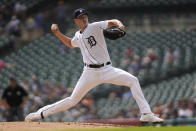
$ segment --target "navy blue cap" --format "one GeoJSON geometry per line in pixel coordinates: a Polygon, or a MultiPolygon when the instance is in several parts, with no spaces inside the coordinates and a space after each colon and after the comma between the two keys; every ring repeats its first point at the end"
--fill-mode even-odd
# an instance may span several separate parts
{"type": "Polygon", "coordinates": [[[77,17],[83,14],[84,14],[88,15],[85,9],[81,8],[79,8],[75,10],[73,14],[73,18],[75,19],[79,18],[77,17]]]}

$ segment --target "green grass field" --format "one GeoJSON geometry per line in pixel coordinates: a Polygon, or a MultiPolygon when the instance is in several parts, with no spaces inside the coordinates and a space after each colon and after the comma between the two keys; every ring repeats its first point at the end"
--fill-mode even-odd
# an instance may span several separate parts
{"type": "MultiPolygon", "coordinates": [[[[80,131],[158,131],[156,130],[161,131],[196,131],[196,127],[186,126],[181,126],[179,127],[133,127],[125,128],[109,129],[91,129],[79,130],[80,131]]],[[[75,130],[51,130],[54,131],[77,131],[75,130]]],[[[44,131],[46,131],[45,129],[44,131]]],[[[78,131],[78,128],[77,130],[78,131]]]]}

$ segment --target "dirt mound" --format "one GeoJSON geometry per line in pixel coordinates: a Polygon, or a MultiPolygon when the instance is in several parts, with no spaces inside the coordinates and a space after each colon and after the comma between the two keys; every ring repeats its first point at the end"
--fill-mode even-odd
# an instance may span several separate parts
{"type": "Polygon", "coordinates": [[[117,126],[111,125],[100,124],[92,123],[74,122],[0,122],[0,131],[38,131],[47,130],[47,131],[51,130],[55,130],[72,129],[95,129],[112,128],[117,128],[117,126]]]}

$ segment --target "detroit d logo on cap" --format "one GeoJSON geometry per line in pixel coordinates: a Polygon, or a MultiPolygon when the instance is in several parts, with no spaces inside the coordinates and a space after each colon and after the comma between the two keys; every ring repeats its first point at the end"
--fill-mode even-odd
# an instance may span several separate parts
{"type": "Polygon", "coordinates": [[[91,36],[85,39],[88,39],[88,43],[92,49],[92,46],[95,46],[97,42],[96,41],[94,37],[95,36],[91,36]]]}

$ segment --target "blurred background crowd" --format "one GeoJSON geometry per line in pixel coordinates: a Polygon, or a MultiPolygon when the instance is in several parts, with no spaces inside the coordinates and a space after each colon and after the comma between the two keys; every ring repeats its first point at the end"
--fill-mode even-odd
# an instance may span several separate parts
{"type": "MultiPolygon", "coordinates": [[[[70,50],[65,46],[54,36],[50,33],[50,27],[52,23],[56,23],[60,25],[60,30],[69,36],[73,36],[77,29],[73,23],[72,14],[75,9],[81,7],[86,8],[89,13],[89,18],[90,22],[117,18],[125,24],[127,35],[122,39],[115,41],[106,40],[113,65],[121,68],[131,73],[139,78],[146,98],[155,114],[167,120],[174,120],[187,118],[192,121],[196,120],[196,45],[196,15],[195,8],[196,2],[193,0],[153,0],[149,1],[141,0],[80,0],[82,1],[60,0],[56,1],[50,0],[39,0],[35,1],[31,0],[2,0],[0,3],[0,94],[2,98],[0,105],[0,121],[8,121],[23,120],[25,115],[36,110],[45,105],[53,103],[70,95],[82,71],[83,65],[79,50],[70,50]],[[15,87],[23,93],[17,93],[14,89],[16,95],[20,94],[18,105],[9,104],[7,97],[9,97],[9,91],[6,91],[7,87],[15,87]],[[18,112],[17,107],[22,108],[22,112],[18,112]],[[9,117],[12,112],[12,118],[9,117]]],[[[105,84],[94,89],[78,104],[73,108],[48,118],[44,121],[85,121],[94,120],[123,119],[138,120],[140,116],[137,107],[129,88],[105,84]]]]}

